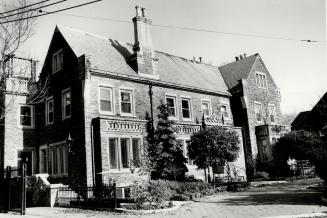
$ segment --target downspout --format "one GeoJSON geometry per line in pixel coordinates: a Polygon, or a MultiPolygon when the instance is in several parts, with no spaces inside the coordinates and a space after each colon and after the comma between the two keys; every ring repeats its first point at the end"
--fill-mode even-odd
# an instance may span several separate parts
{"type": "Polygon", "coordinates": [[[94,152],[94,130],[92,122],[91,123],[91,150],[92,166],[92,176],[93,186],[97,185],[95,183],[95,167],[94,152]]]}
{"type": "Polygon", "coordinates": [[[149,85],[149,89],[150,105],[150,118],[151,130],[153,134],[154,128],[153,109],[153,93],[152,89],[153,85],[151,82],[149,85]]]}

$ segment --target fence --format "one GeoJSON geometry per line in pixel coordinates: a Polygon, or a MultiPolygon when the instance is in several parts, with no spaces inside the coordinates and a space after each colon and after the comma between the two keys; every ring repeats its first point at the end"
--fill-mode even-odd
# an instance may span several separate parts
{"type": "Polygon", "coordinates": [[[104,184],[100,186],[78,187],[63,187],[53,188],[53,190],[57,192],[55,204],[57,206],[85,206],[83,207],[102,206],[112,208],[117,208],[117,195],[116,184],[114,183],[112,184],[104,184]]]}
{"type": "Polygon", "coordinates": [[[0,193],[1,191],[0,200],[0,208],[1,212],[5,212],[6,213],[10,210],[19,208],[21,215],[25,215],[26,211],[26,164],[24,163],[20,169],[16,169],[9,166],[4,170],[0,173],[0,193]]]}

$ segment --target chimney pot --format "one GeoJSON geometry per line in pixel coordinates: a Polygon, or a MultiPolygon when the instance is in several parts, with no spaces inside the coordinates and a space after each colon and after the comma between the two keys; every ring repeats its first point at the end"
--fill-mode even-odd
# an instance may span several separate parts
{"type": "Polygon", "coordinates": [[[240,58],[241,61],[243,58],[243,56],[242,55],[239,56],[240,58]]]}
{"type": "Polygon", "coordinates": [[[142,17],[146,17],[146,13],[147,13],[145,8],[141,8],[142,12],[142,17]]]}
{"type": "Polygon", "coordinates": [[[140,17],[141,15],[141,8],[138,6],[135,7],[136,11],[136,17],[140,17]]]}
{"type": "Polygon", "coordinates": [[[239,59],[238,55],[237,57],[236,55],[235,60],[238,61],[239,59]]]}
{"type": "Polygon", "coordinates": [[[243,56],[244,56],[245,59],[246,57],[246,53],[245,52],[243,56]]]}
{"type": "Polygon", "coordinates": [[[202,57],[199,57],[199,62],[202,63],[202,57]]]}

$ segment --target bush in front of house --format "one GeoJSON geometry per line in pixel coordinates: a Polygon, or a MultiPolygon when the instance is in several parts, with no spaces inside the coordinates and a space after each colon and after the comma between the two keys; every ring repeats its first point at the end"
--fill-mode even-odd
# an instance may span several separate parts
{"type": "Polygon", "coordinates": [[[153,181],[142,183],[136,183],[132,186],[131,191],[131,196],[135,203],[135,209],[154,209],[165,208],[173,205],[169,202],[173,200],[186,201],[193,199],[195,197],[201,197],[209,195],[214,193],[214,189],[212,188],[210,184],[201,181],[187,182],[181,182],[165,180],[151,180],[153,181]]]}

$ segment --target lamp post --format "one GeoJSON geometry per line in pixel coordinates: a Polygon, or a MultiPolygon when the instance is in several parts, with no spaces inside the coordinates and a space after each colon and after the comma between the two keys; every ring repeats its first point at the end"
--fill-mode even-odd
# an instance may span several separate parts
{"type": "Polygon", "coordinates": [[[70,132],[66,140],[66,141],[68,148],[69,153],[73,153],[72,150],[72,141],[73,141],[70,135],[70,132]]]}

